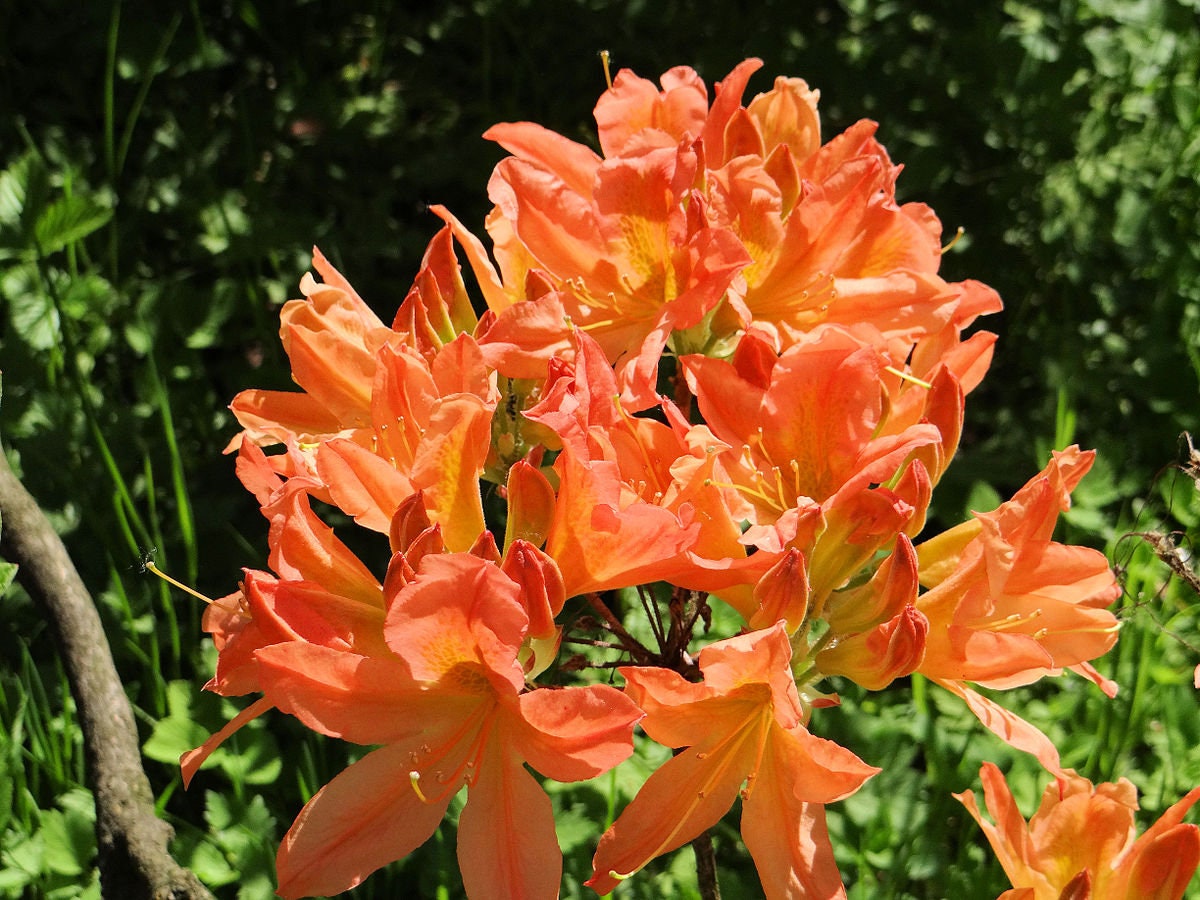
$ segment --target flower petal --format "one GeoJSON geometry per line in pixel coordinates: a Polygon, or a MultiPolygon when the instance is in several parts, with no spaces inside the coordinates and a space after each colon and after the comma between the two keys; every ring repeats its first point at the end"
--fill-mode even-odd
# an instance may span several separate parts
{"type": "Polygon", "coordinates": [[[558,895],[562,872],[562,860],[556,836],[553,810],[549,797],[510,749],[492,739],[484,755],[477,779],[468,789],[468,798],[459,820],[458,833],[458,860],[467,896],[508,900],[554,900],[558,895]]]}
{"type": "Polygon", "coordinates": [[[442,721],[450,715],[447,706],[452,700],[425,692],[416,684],[404,663],[394,658],[370,658],[309,644],[292,643],[271,645],[256,652],[264,694],[283,711],[297,717],[310,728],[321,733],[363,744],[388,743],[409,738],[442,721]]]}
{"type": "Polygon", "coordinates": [[[560,782],[569,782],[587,779],[610,769],[632,754],[632,727],[644,714],[629,697],[608,685],[589,685],[558,690],[541,689],[523,694],[518,698],[521,728],[516,729],[513,737],[517,751],[536,770],[560,782]]]}
{"type": "Polygon", "coordinates": [[[717,822],[732,806],[747,772],[753,767],[758,746],[755,741],[736,741],[731,754],[719,760],[691,749],[673,757],[651,775],[634,799],[600,840],[593,862],[593,876],[586,884],[601,895],[612,892],[620,881],[639,870],[651,860],[690,841],[717,822]]]}
{"type": "Polygon", "coordinates": [[[278,894],[285,898],[332,895],[354,887],[375,870],[412,852],[432,835],[445,815],[451,796],[438,803],[427,804],[420,799],[407,777],[410,748],[395,744],[373,752],[343,771],[308,802],[285,836],[277,856],[278,894]]]}

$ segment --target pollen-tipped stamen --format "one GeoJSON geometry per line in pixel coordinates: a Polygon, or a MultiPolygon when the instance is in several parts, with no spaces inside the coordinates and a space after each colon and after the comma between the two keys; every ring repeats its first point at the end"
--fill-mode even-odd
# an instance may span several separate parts
{"type": "Polygon", "coordinates": [[[233,608],[225,606],[170,576],[157,567],[152,560],[144,560],[143,565],[144,570],[153,574],[170,584],[210,606],[212,606],[249,617],[241,607],[233,608]]]}
{"type": "Polygon", "coordinates": [[[950,242],[941,248],[940,253],[944,254],[953,248],[964,235],[966,230],[961,226],[959,226],[956,231],[955,236],[950,241],[950,242]]]}

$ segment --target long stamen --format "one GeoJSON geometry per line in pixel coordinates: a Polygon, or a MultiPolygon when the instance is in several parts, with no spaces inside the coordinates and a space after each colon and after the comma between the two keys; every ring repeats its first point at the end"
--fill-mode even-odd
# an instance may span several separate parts
{"type": "Polygon", "coordinates": [[[636,427],[636,420],[625,411],[619,395],[614,395],[612,399],[615,407],[627,431],[636,444],[646,471],[653,481],[653,485],[646,485],[651,488],[655,497],[661,497],[663,492],[656,467],[636,427]]]}
{"type": "Polygon", "coordinates": [[[170,584],[210,606],[245,615],[244,611],[240,608],[233,608],[223,605],[170,576],[158,568],[152,560],[146,559],[142,564],[145,571],[152,573],[170,584]]]}
{"type": "MultiPolygon", "coordinates": [[[[478,772],[480,759],[486,748],[487,741],[494,724],[495,717],[494,712],[486,714],[482,723],[474,716],[465,719],[462,727],[445,742],[447,756],[454,746],[467,739],[472,729],[478,729],[477,733],[471,737],[472,747],[463,760],[450,773],[435,772],[432,783],[438,786],[438,791],[427,795],[421,790],[420,783],[423,772],[415,769],[409,772],[410,783],[418,797],[425,803],[441,802],[450,794],[456,793],[463,785],[472,783],[478,772]]],[[[424,774],[430,774],[428,766],[424,774]]]]}
{"type": "Polygon", "coordinates": [[[780,468],[777,466],[773,466],[772,471],[775,477],[776,493],[779,509],[787,509],[790,505],[787,499],[787,495],[780,468]]]}
{"type": "Polygon", "coordinates": [[[1043,615],[1042,608],[1038,608],[1029,613],[1025,614],[1015,613],[990,623],[985,626],[988,630],[995,631],[1005,631],[1020,627],[1037,619],[1043,615]]]}
{"type": "Polygon", "coordinates": [[[709,478],[703,482],[705,487],[716,487],[736,490],[748,496],[756,498],[770,505],[774,503],[773,499],[769,496],[761,489],[753,489],[747,486],[734,483],[719,482],[709,478]]]}
{"type": "Polygon", "coordinates": [[[964,228],[960,225],[956,231],[955,235],[950,242],[941,248],[940,253],[944,254],[953,248],[963,236],[965,232],[964,228]]]}
{"type": "Polygon", "coordinates": [[[910,373],[905,372],[889,365],[883,368],[884,370],[904,380],[928,389],[932,389],[932,384],[921,379],[910,373]]]}

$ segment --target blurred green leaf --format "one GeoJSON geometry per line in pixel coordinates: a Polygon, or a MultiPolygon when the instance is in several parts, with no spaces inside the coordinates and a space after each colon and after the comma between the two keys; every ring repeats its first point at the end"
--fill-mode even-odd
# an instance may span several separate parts
{"type": "Polygon", "coordinates": [[[77,791],[73,800],[67,795],[59,799],[61,809],[44,811],[41,818],[41,830],[44,846],[43,864],[47,872],[70,877],[78,876],[91,869],[96,850],[94,830],[94,812],[91,795],[84,791],[77,791]]]}
{"type": "Polygon", "coordinates": [[[150,736],[142,746],[142,751],[147,758],[177,767],[182,754],[199,746],[210,736],[205,728],[188,718],[177,716],[170,716],[156,722],[150,736]]]}
{"type": "Polygon", "coordinates": [[[7,302],[11,324],[16,334],[33,350],[42,351],[58,346],[60,342],[59,314],[51,298],[42,288],[36,267],[32,262],[15,265],[0,276],[0,290],[7,302]]]}
{"type": "MultiPolygon", "coordinates": [[[[0,597],[3,597],[14,581],[18,568],[17,564],[7,562],[0,559],[0,597]]],[[[0,809],[4,808],[7,804],[0,802],[0,809]]]]}
{"type": "Polygon", "coordinates": [[[40,252],[44,255],[49,255],[81,240],[104,226],[112,217],[112,209],[102,205],[88,196],[77,195],[59,199],[50,204],[37,218],[34,233],[40,252]]]}

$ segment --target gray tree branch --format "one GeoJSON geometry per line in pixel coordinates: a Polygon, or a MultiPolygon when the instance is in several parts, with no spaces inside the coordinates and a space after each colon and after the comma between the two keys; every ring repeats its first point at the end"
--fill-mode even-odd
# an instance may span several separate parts
{"type": "Polygon", "coordinates": [[[54,629],[75,700],[83,734],[88,773],[95,800],[99,866],[104,897],[164,900],[213,897],[193,873],[178,864],[167,851],[172,829],[156,815],[150,784],[144,771],[132,709],[119,678],[97,609],[59,538],[34,498],[25,490],[0,451],[0,554],[19,566],[18,577],[30,595],[43,604],[54,629]]]}

